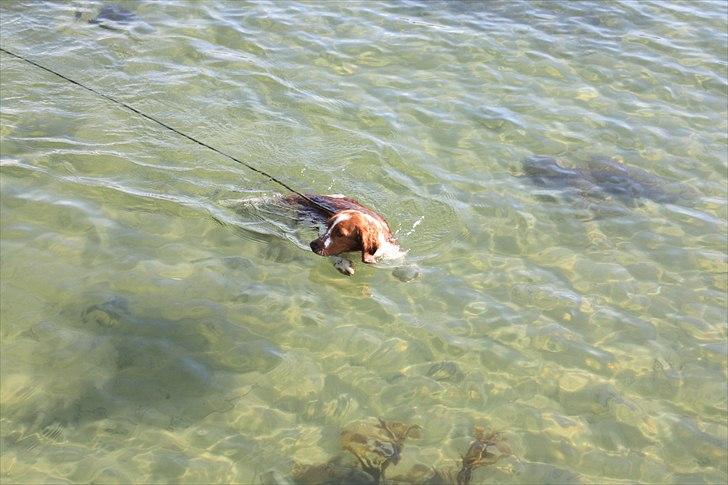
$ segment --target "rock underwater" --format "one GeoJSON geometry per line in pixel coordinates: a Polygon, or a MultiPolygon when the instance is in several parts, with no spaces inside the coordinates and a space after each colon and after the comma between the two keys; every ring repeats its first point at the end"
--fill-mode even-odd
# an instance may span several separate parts
{"type": "Polygon", "coordinates": [[[641,199],[649,199],[659,203],[670,203],[678,201],[685,195],[679,187],[643,169],[628,166],[610,157],[592,157],[584,168],[572,168],[561,165],[556,159],[546,156],[530,156],[522,162],[523,174],[536,185],[544,188],[575,192],[581,196],[599,200],[616,199],[627,205],[635,205],[641,199]]]}

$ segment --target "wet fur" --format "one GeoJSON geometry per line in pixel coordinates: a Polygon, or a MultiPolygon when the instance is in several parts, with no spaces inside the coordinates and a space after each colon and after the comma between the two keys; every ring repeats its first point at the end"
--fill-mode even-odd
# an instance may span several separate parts
{"type": "Polygon", "coordinates": [[[295,194],[283,198],[284,202],[297,208],[301,220],[308,221],[323,228],[321,236],[310,243],[313,252],[322,256],[330,256],[334,261],[334,265],[342,274],[351,275],[355,272],[350,261],[339,255],[349,252],[361,252],[361,261],[368,264],[375,263],[378,258],[385,258],[401,254],[387,222],[381,215],[352,198],[341,195],[324,195],[310,194],[305,197],[295,194]]]}

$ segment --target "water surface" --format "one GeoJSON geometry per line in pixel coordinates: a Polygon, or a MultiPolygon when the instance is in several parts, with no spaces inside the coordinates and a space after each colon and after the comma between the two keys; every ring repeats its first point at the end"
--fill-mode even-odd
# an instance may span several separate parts
{"type": "Polygon", "coordinates": [[[93,22],[102,2],[1,2],[0,44],[118,98],[309,193],[346,193],[385,214],[422,277],[403,284],[388,269],[357,265],[357,275],[347,279],[304,246],[314,234],[264,212],[235,212],[220,201],[278,193],[275,183],[85,91],[4,54],[1,55],[1,298],[0,477],[3,482],[104,482],[259,483],[272,476],[288,477],[294,464],[319,464],[338,454],[341,428],[379,416],[424,427],[387,475],[403,474],[413,466],[457,467],[477,425],[504,432],[514,456],[474,472],[474,483],[721,483],[728,479],[726,280],[727,11],[725,2],[609,2],[137,2],[126,4],[134,19],[110,27],[93,22]],[[570,167],[583,167],[592,156],[608,156],[686,189],[678,202],[598,200],[536,186],[521,174],[521,161],[532,155],[554,156],[570,167]]]}

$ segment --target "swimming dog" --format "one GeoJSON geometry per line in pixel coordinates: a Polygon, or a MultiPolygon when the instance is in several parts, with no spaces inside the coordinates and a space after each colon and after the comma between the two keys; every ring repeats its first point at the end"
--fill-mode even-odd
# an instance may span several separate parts
{"type": "Polygon", "coordinates": [[[343,274],[350,276],[354,274],[354,269],[351,261],[341,255],[348,252],[361,252],[361,261],[370,265],[381,259],[393,259],[403,255],[386,220],[378,213],[355,200],[340,194],[326,195],[307,194],[303,197],[297,193],[283,198],[284,202],[297,207],[302,217],[322,227],[322,234],[310,243],[311,250],[318,255],[331,257],[337,270],[343,274]]]}

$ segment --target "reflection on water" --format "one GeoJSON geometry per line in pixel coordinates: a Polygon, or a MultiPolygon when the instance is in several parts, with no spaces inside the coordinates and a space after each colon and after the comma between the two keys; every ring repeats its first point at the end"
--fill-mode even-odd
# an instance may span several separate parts
{"type": "Polygon", "coordinates": [[[222,202],[275,195],[279,187],[241,167],[3,53],[0,97],[0,480],[9,483],[64,481],[90,482],[271,483],[349,481],[512,483],[723,483],[728,477],[726,174],[726,3],[601,2],[210,3],[145,2],[1,3],[0,44],[60,70],[279,177],[305,193],[345,193],[385,214],[408,257],[405,269],[363,267],[346,279],[306,247],[311,234],[281,214],[233,208],[222,202]]]}

